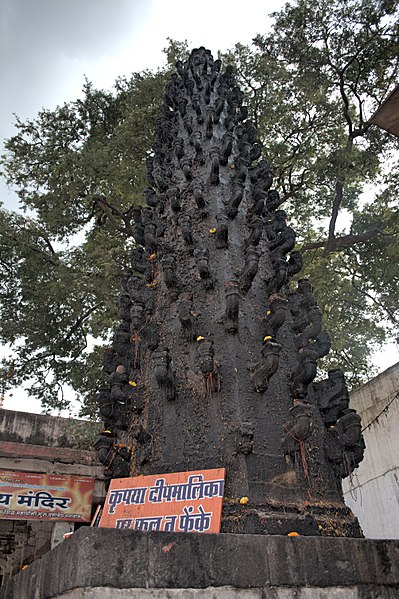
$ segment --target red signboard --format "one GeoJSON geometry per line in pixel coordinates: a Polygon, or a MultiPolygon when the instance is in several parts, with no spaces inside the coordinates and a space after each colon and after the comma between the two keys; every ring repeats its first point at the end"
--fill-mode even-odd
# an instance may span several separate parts
{"type": "Polygon", "coordinates": [[[4,471],[0,471],[0,519],[27,520],[58,520],[86,522],[90,521],[92,498],[94,483],[94,478],[43,474],[4,471]]]}
{"type": "Polygon", "coordinates": [[[112,480],[108,492],[99,527],[153,531],[196,532],[216,533],[220,531],[221,516],[224,488],[225,468],[217,469],[125,478],[112,480]]]}

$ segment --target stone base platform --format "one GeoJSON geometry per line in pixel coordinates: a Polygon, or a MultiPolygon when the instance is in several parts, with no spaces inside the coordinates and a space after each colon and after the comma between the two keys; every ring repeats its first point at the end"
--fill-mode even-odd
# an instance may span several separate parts
{"type": "Polygon", "coordinates": [[[0,588],[0,599],[238,599],[397,599],[399,595],[399,541],[320,537],[291,537],[259,535],[150,533],[126,530],[102,529],[84,527],[0,588]]]}

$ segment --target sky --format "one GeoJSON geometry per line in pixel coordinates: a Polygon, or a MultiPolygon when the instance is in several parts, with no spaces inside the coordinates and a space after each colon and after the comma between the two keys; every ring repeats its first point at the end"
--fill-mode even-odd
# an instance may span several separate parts
{"type": "MultiPolygon", "coordinates": [[[[162,65],[164,61],[163,50],[168,44],[167,38],[188,42],[190,47],[206,46],[216,55],[217,51],[231,48],[236,42],[249,43],[257,33],[264,33],[270,26],[270,13],[283,7],[284,0],[203,0],[194,3],[180,0],[77,0],[0,0],[0,76],[2,95],[0,106],[0,140],[14,135],[14,112],[22,119],[33,118],[41,108],[52,108],[79,97],[86,76],[97,88],[111,89],[116,78],[137,71],[162,65]]],[[[14,396],[6,399],[5,408],[41,412],[40,405],[21,392],[14,392],[14,396]]],[[[380,352],[376,358],[382,370],[399,360],[393,343],[385,353],[380,352]]],[[[0,186],[0,199],[8,209],[17,209],[17,198],[2,182],[0,186]]]]}
{"type": "Polygon", "coordinates": [[[117,76],[148,68],[155,68],[164,62],[162,50],[168,45],[167,37],[181,41],[186,39],[192,47],[204,45],[214,53],[232,47],[237,41],[250,43],[257,32],[265,31],[269,21],[267,14],[283,5],[282,0],[248,0],[244,4],[235,0],[203,0],[199,3],[191,3],[179,0],[71,0],[0,0],[0,71],[2,94],[0,113],[0,134],[2,139],[13,134],[13,112],[23,119],[35,116],[41,108],[52,108],[67,101],[73,100],[81,93],[85,75],[96,87],[110,89],[117,76]]]}

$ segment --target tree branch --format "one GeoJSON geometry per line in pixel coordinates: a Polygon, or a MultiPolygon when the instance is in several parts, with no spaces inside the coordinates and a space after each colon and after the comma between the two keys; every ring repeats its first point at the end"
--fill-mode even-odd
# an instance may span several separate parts
{"type": "Polygon", "coordinates": [[[321,241],[308,243],[303,245],[302,246],[299,251],[303,254],[307,251],[321,248],[325,248],[324,255],[326,256],[333,252],[342,251],[359,243],[363,243],[373,238],[379,234],[383,234],[382,231],[375,227],[363,233],[356,235],[351,234],[340,237],[333,237],[333,239],[329,238],[321,241]]]}
{"type": "Polygon", "coordinates": [[[108,203],[103,196],[96,196],[93,200],[98,206],[106,216],[109,220],[114,228],[125,235],[129,237],[133,234],[130,226],[122,226],[115,217],[115,214],[121,218],[126,225],[126,217],[116,208],[108,203]]]}

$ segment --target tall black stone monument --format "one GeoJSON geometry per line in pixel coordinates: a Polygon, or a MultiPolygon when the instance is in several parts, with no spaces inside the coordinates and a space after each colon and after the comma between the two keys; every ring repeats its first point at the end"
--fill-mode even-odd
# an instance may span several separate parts
{"type": "Polygon", "coordinates": [[[222,524],[223,532],[285,534],[293,531],[309,535],[362,536],[356,520],[343,502],[341,482],[361,461],[364,449],[359,416],[351,409],[342,371],[330,371],[327,379],[315,383],[317,360],[329,353],[330,343],[309,279],[298,279],[302,264],[301,254],[295,250],[295,231],[289,226],[278,191],[272,188],[273,169],[262,155],[262,148],[230,66],[221,72],[221,63],[203,48],[194,50],[186,63],[179,62],[165,93],[164,103],[156,126],[154,152],[148,159],[148,186],[144,193],[145,207],[134,211],[136,248],[131,255],[131,271],[125,275],[119,305],[121,322],[106,353],[104,367],[110,383],[99,392],[99,403],[106,430],[97,439],[97,448],[108,478],[224,467],[227,472],[222,524]]]}

